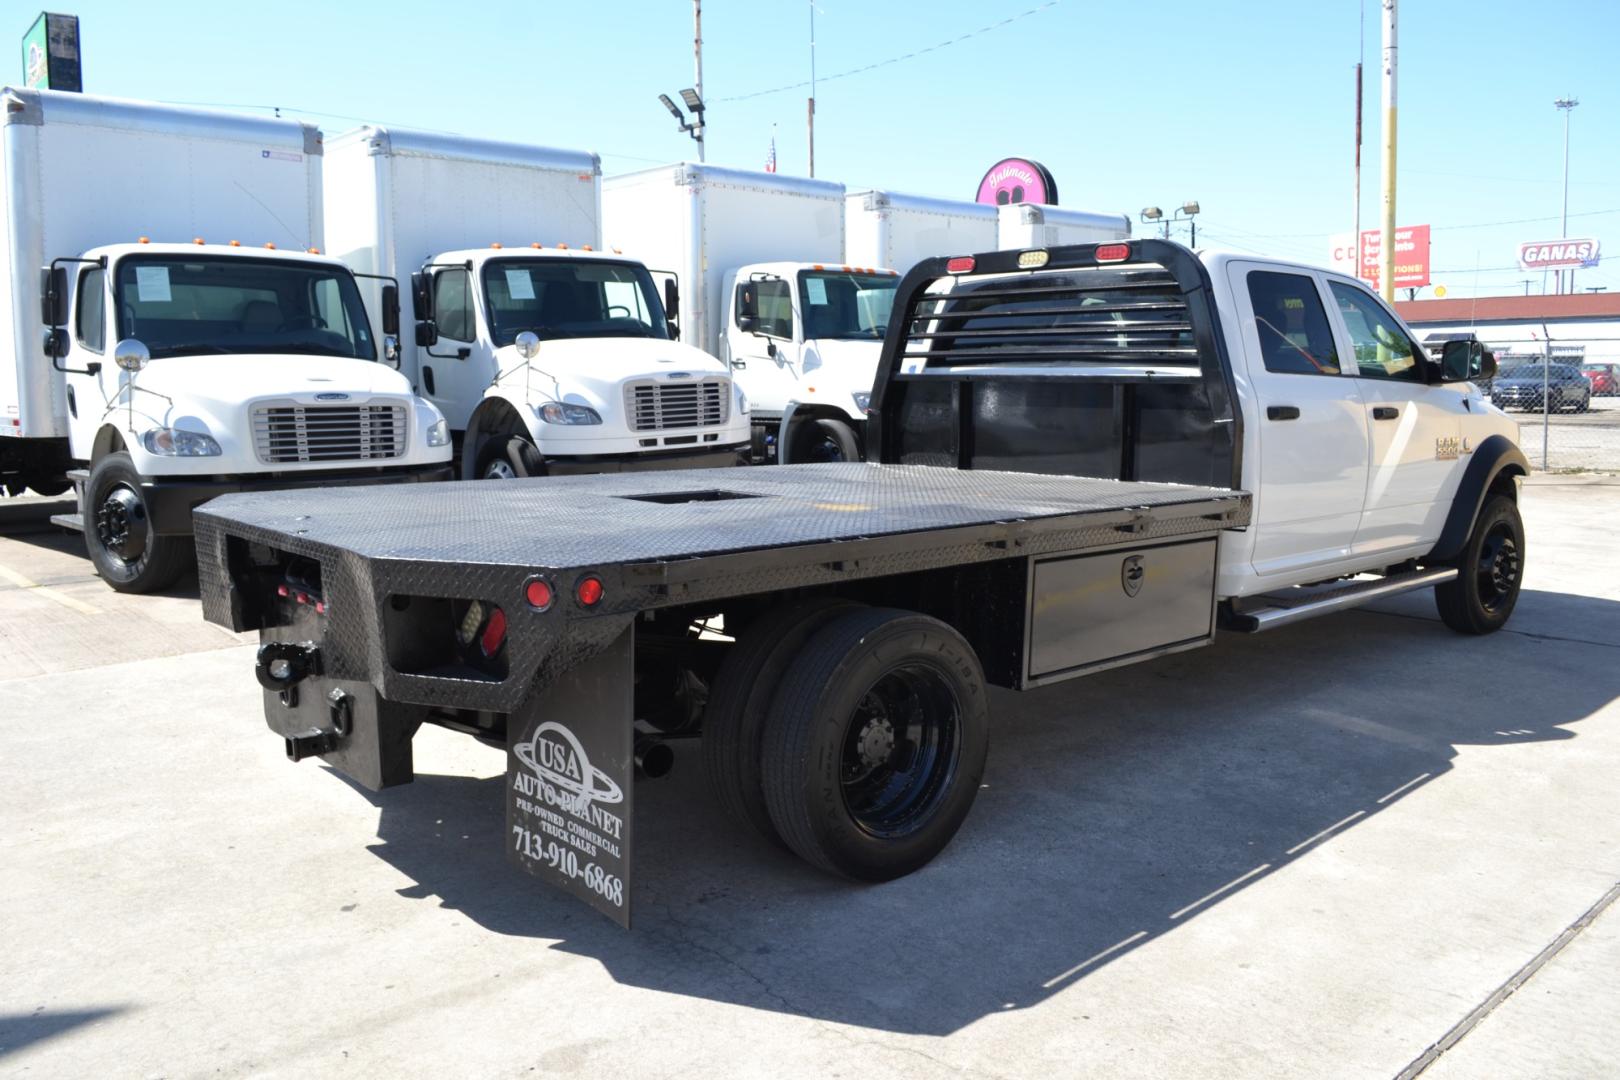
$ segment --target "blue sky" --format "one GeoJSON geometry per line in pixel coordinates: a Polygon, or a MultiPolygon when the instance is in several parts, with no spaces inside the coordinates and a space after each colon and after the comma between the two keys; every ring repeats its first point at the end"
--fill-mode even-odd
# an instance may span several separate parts
{"type": "MultiPolygon", "coordinates": [[[[1329,233],[1348,231],[1352,222],[1353,76],[1363,4],[1357,0],[1098,1],[816,0],[817,175],[860,186],[970,199],[984,170],[1003,155],[1031,156],[1050,166],[1066,206],[1123,212],[1199,199],[1201,243],[1326,262],[1329,233]],[[827,78],[971,34],[965,40],[844,78],[827,78]]],[[[241,106],[279,105],[336,133],[361,119],[599,151],[608,175],[692,155],[693,148],[655,98],[693,84],[690,0],[494,3],[146,3],[65,0],[56,8],[81,16],[87,91],[109,95],[241,106]]],[[[1620,285],[1620,5],[1608,0],[1406,0],[1401,13],[1399,222],[1434,225],[1433,276],[1455,295],[1521,291],[1517,243],[1558,236],[1563,130],[1553,99],[1574,94],[1569,235],[1599,237],[1609,249],[1603,268],[1582,272],[1578,285],[1620,285]]],[[[761,169],[774,127],[781,172],[804,173],[806,88],[745,97],[810,78],[810,0],[705,0],[704,84],[711,108],[709,161],[761,169]]],[[[1366,0],[1363,228],[1376,226],[1379,202],[1379,1],[1366,0]]],[[[0,3],[16,43],[39,10],[35,4],[0,3]]],[[[21,81],[20,54],[8,78],[21,81]]]]}

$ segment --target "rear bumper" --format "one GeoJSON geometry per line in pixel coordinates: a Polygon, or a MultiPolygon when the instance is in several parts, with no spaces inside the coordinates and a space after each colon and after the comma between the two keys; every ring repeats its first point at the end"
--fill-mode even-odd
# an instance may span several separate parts
{"type": "Polygon", "coordinates": [[[626,456],[612,456],[546,457],[545,462],[547,474],[559,476],[735,466],[748,464],[748,443],[725,446],[704,446],[687,450],[626,456]]]}
{"type": "Polygon", "coordinates": [[[160,535],[188,535],[192,533],[192,511],[199,505],[221,495],[247,492],[419,482],[449,481],[456,477],[449,462],[434,465],[406,468],[383,468],[354,471],[168,480],[157,478],[142,483],[142,492],[153,530],[160,535]]]}

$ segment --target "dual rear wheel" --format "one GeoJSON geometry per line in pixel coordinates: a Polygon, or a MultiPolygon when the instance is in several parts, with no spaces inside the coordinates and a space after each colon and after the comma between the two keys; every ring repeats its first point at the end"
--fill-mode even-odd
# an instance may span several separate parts
{"type": "Polygon", "coordinates": [[[865,607],[832,598],[816,598],[769,613],[744,630],[717,676],[705,716],[704,759],[711,785],[725,810],[819,868],[858,880],[885,881],[919,870],[946,846],[968,814],[981,782],[988,750],[988,711],[983,673],[971,648],[953,628],[933,618],[899,610],[865,607]]]}

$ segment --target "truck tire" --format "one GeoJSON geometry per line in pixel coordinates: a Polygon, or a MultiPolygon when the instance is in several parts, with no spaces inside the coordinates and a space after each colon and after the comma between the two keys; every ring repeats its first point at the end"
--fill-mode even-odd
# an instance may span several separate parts
{"type": "Polygon", "coordinates": [[[98,574],[116,591],[135,594],[148,593],[170,587],[185,570],[194,550],[185,537],[158,535],[151,530],[149,516],[141,487],[141,478],[127,452],[121,451],[106,455],[94,464],[85,487],[85,504],[82,509],[87,552],[98,574]]]}
{"type": "Polygon", "coordinates": [[[504,436],[498,435],[488,439],[480,449],[475,474],[477,479],[514,479],[545,475],[544,461],[538,450],[526,436],[513,434],[504,436]]]}
{"type": "Polygon", "coordinates": [[[1524,529],[1516,503],[1507,495],[1497,495],[1487,500],[1476,520],[1474,528],[1457,559],[1458,579],[1435,587],[1437,609],[1443,622],[1459,634],[1482,635],[1500,629],[1508,620],[1516,604],[1522,580],[1525,551],[1524,529]]]}
{"type": "Polygon", "coordinates": [[[788,461],[795,463],[854,462],[860,460],[859,444],[854,431],[847,423],[836,419],[819,418],[800,422],[793,426],[793,439],[788,461]]]}
{"type": "Polygon", "coordinates": [[[971,647],[955,630],[934,618],[892,609],[865,609],[837,616],[809,640],[784,677],[772,701],[764,732],[765,797],[772,822],[788,847],[814,866],[857,880],[886,881],[909,874],[929,862],[948,844],[969,812],[981,782],[988,750],[987,693],[981,666],[971,647]]]}
{"type": "Polygon", "coordinates": [[[718,670],[704,712],[701,744],[705,773],[718,802],[729,816],[748,825],[773,844],[782,844],[766,806],[762,775],[762,732],[766,714],[783,674],[810,637],[831,619],[858,606],[854,601],[831,597],[814,597],[771,610],[741,629],[718,670]]]}

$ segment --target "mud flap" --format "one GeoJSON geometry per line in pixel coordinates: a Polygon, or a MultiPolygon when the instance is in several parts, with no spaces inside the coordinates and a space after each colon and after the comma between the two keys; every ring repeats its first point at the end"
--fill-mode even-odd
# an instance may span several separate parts
{"type": "Polygon", "coordinates": [[[507,811],[508,854],[523,869],[565,890],[628,928],[630,915],[633,772],[633,682],[634,628],[632,623],[601,652],[569,670],[508,718],[507,811]]]}

